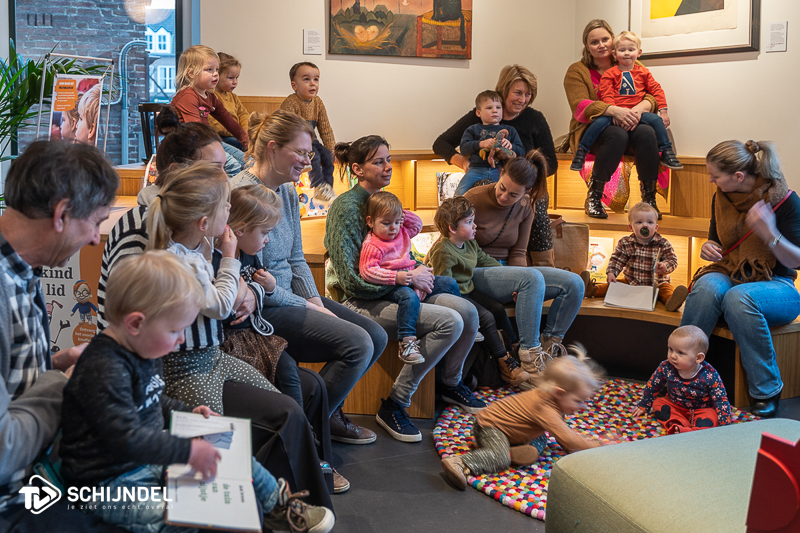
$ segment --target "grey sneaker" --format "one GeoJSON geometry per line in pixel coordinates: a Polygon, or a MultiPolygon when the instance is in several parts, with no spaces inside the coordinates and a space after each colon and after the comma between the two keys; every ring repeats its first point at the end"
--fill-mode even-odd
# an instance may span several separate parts
{"type": "Polygon", "coordinates": [[[414,335],[409,337],[404,337],[398,348],[398,356],[405,364],[414,365],[424,363],[425,359],[421,353],[419,347],[419,341],[414,335]]]}
{"type": "Polygon", "coordinates": [[[282,532],[297,533],[328,533],[333,528],[335,521],[334,513],[325,507],[309,505],[299,499],[308,496],[308,491],[303,491],[296,493],[291,493],[287,482],[282,478],[278,478],[278,501],[272,510],[264,516],[264,527],[276,533],[282,532]]]}

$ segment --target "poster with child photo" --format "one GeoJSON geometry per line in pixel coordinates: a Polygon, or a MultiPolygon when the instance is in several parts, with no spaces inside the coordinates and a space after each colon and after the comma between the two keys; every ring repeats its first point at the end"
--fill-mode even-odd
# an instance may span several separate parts
{"type": "Polygon", "coordinates": [[[103,81],[103,76],[96,76],[57,74],[54,86],[52,101],[49,134],[51,140],[64,140],[70,142],[80,142],[97,146],[98,133],[100,125],[100,109],[103,81]]]}

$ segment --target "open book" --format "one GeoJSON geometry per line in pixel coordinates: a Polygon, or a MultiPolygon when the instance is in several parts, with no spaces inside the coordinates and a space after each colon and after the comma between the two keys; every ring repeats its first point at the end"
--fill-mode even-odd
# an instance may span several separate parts
{"type": "Polygon", "coordinates": [[[648,311],[654,311],[659,291],[658,284],[657,268],[660,257],[660,252],[656,257],[653,267],[653,286],[634,286],[619,282],[610,283],[605,297],[604,304],[606,306],[648,311]]]}
{"type": "Polygon", "coordinates": [[[187,464],[174,464],[169,466],[167,472],[167,498],[172,501],[167,503],[166,520],[167,524],[234,531],[261,531],[261,524],[256,497],[252,481],[252,454],[250,420],[246,419],[220,416],[212,416],[207,419],[200,414],[174,411],[171,416],[170,431],[172,435],[187,438],[200,437],[213,443],[221,455],[216,478],[204,482],[201,475],[195,472],[187,464]]]}
{"type": "Polygon", "coordinates": [[[619,282],[609,284],[603,305],[612,307],[625,308],[648,311],[654,311],[658,295],[658,288],[649,286],[634,286],[619,282]]]}

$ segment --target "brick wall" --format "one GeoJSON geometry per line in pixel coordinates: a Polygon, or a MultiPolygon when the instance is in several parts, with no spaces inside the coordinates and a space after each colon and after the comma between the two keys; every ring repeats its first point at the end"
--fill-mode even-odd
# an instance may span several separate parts
{"type": "MultiPolygon", "coordinates": [[[[122,1],[20,0],[16,0],[16,43],[18,52],[27,58],[37,59],[42,57],[58,44],[55,51],[59,53],[119,59],[119,53],[125,44],[133,40],[145,40],[145,25],[136,23],[129,18],[122,1]]],[[[147,57],[145,50],[142,46],[131,47],[127,60],[127,103],[129,140],[126,147],[121,147],[121,116],[123,107],[121,103],[112,106],[109,124],[107,154],[113,163],[120,164],[122,149],[127,150],[131,164],[139,160],[138,135],[141,130],[139,116],[136,108],[137,102],[149,101],[147,57]]],[[[19,152],[34,138],[35,126],[22,133],[19,152]]],[[[102,107],[102,124],[106,127],[106,106],[102,107]]],[[[98,146],[102,147],[103,136],[98,134],[98,146]]],[[[114,87],[119,88],[120,77],[116,79],[114,87]]],[[[121,65],[115,65],[115,69],[118,74],[121,65]]],[[[115,92],[114,99],[119,98],[115,92]]],[[[107,80],[104,89],[109,85],[107,80]]]]}

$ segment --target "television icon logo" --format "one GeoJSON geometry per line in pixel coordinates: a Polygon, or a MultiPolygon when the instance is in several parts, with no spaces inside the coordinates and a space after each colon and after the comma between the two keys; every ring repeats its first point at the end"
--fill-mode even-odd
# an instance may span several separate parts
{"type": "Polygon", "coordinates": [[[28,484],[18,491],[25,496],[25,508],[29,510],[34,514],[39,514],[54,504],[61,498],[62,494],[59,489],[46,479],[38,475],[32,475],[28,484]],[[32,486],[35,479],[41,480],[42,487],[32,486]]]}

